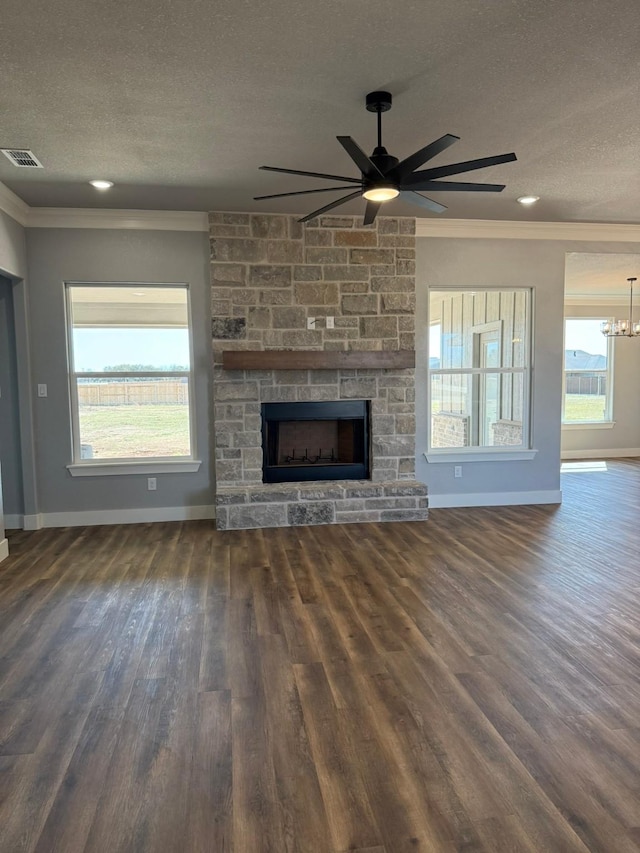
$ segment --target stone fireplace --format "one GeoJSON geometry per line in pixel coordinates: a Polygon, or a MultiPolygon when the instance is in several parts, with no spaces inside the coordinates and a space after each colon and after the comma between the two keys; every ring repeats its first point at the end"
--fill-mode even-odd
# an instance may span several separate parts
{"type": "Polygon", "coordinates": [[[415,481],[414,368],[403,366],[414,349],[415,277],[415,219],[379,217],[374,225],[363,227],[361,217],[325,216],[302,225],[289,215],[210,213],[212,334],[214,363],[214,412],[217,527],[222,529],[368,521],[423,520],[427,517],[426,486],[415,481]]]}

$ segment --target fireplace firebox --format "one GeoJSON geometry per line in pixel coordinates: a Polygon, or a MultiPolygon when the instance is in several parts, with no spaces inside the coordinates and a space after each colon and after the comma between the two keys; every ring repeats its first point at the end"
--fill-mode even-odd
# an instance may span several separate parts
{"type": "Polygon", "coordinates": [[[362,400],[349,401],[264,403],[262,410],[263,483],[324,480],[368,479],[370,475],[369,450],[369,402],[362,400]]]}

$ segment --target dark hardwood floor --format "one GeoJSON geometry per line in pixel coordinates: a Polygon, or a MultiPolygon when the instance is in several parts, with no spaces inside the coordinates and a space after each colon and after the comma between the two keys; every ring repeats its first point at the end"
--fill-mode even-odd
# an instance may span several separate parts
{"type": "Polygon", "coordinates": [[[12,557],[0,565],[0,850],[4,853],[204,853],[473,852],[500,853],[629,853],[640,850],[640,462],[616,461],[605,472],[563,475],[564,505],[433,511],[428,523],[338,526],[217,533],[205,522],[46,530],[11,534],[12,557]]]}

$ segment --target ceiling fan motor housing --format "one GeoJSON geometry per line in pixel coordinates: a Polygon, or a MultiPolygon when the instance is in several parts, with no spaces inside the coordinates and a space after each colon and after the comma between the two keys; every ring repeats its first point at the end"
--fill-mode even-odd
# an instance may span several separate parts
{"type": "Polygon", "coordinates": [[[383,91],[375,91],[366,95],[366,109],[371,112],[381,113],[390,110],[392,105],[392,96],[389,92],[383,91]]]}

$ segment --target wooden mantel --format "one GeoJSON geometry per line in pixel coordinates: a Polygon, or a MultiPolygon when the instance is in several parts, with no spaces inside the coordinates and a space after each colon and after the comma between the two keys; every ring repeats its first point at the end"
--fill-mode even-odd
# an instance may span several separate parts
{"type": "Polygon", "coordinates": [[[256,370],[345,369],[366,368],[389,369],[415,368],[415,350],[395,350],[391,351],[371,350],[338,351],[328,350],[256,350],[246,351],[224,350],[222,354],[222,367],[228,370],[256,370]]]}

